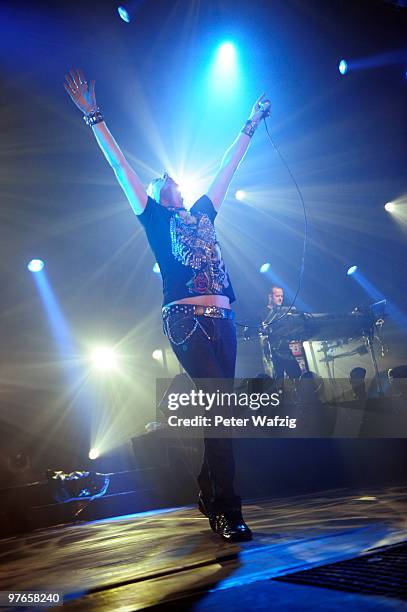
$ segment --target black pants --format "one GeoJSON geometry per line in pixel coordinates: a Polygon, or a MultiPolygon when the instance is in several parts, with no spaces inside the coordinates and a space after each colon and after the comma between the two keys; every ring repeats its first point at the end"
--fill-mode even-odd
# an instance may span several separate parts
{"type": "Polygon", "coordinates": [[[278,380],[283,380],[285,371],[289,379],[299,379],[301,376],[301,369],[298,363],[295,358],[292,354],[289,348],[284,353],[272,350],[271,355],[272,365],[273,363],[274,378],[278,380]]]}
{"type": "MultiPolygon", "coordinates": [[[[170,343],[179,361],[187,373],[200,389],[205,385],[204,392],[215,392],[219,387],[215,379],[228,379],[229,392],[233,386],[235,371],[237,343],[235,325],[232,320],[201,316],[189,316],[182,313],[170,314],[167,326],[170,331],[170,343]],[[191,333],[196,325],[196,330],[191,333]]],[[[198,483],[205,499],[212,506],[215,511],[222,511],[228,508],[240,507],[240,499],[235,494],[233,483],[235,472],[235,466],[233,452],[233,442],[231,438],[222,438],[204,437],[204,454],[202,467],[198,479],[198,483]]]]}

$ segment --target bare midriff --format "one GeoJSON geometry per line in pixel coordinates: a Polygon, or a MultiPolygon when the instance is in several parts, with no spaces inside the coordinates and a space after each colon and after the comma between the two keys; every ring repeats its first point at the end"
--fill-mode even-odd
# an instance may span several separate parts
{"type": "Polygon", "coordinates": [[[217,306],[223,308],[230,309],[230,302],[228,296],[216,295],[206,295],[202,296],[184,298],[165,305],[168,306],[175,304],[191,304],[203,306],[217,306]]]}

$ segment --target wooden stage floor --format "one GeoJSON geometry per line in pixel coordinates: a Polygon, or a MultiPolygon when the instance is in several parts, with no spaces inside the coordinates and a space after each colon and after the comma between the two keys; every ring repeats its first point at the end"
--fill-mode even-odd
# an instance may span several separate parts
{"type": "Polygon", "coordinates": [[[244,511],[246,520],[255,533],[253,541],[237,545],[225,543],[208,529],[207,519],[195,508],[187,507],[161,510],[92,522],[40,530],[26,535],[0,540],[0,590],[61,590],[64,594],[65,602],[63,608],[68,610],[127,611],[157,606],[199,610],[309,610],[339,610],[345,606],[349,610],[407,609],[407,603],[394,599],[278,582],[271,579],[291,572],[357,556],[366,550],[407,540],[407,489],[399,487],[378,487],[361,490],[339,489],[295,497],[268,499],[245,504],[244,511]]]}

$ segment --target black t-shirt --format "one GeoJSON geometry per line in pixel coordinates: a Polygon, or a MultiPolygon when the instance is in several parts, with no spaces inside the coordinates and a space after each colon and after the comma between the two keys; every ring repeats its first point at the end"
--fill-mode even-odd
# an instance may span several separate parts
{"type": "Polygon", "coordinates": [[[297,313],[297,309],[293,306],[289,307],[287,306],[283,306],[273,305],[272,309],[267,306],[264,310],[262,321],[264,323],[270,323],[276,320],[284,317],[289,310],[288,317],[290,313],[297,313]]]}
{"type": "Polygon", "coordinates": [[[264,322],[269,323],[271,319],[276,317],[277,315],[276,311],[275,309],[266,307],[264,310],[262,317],[262,322],[264,322]]]}
{"type": "Polygon", "coordinates": [[[144,212],[137,217],[145,228],[148,241],[159,265],[163,281],[163,305],[188,297],[195,297],[205,295],[225,295],[233,302],[235,297],[216,236],[214,222],[217,213],[210,199],[204,195],[188,211],[170,211],[149,197],[144,212]]]}
{"type": "MultiPolygon", "coordinates": [[[[278,332],[273,336],[275,337],[269,336],[271,339],[271,349],[274,354],[278,354],[282,358],[289,358],[293,357],[289,345],[289,341],[286,339],[278,339],[278,332]]],[[[281,319],[284,323],[284,316],[290,307],[274,305],[272,308],[266,307],[263,316],[263,323],[271,323],[276,322],[278,326],[278,319],[281,319]]],[[[296,308],[291,305],[290,312],[296,312],[296,308]]]]}

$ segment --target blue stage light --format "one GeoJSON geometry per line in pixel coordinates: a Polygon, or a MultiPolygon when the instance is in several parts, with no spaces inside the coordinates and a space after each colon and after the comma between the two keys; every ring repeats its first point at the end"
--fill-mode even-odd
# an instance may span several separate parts
{"type": "Polygon", "coordinates": [[[344,75],[347,73],[348,69],[348,65],[346,61],[342,59],[339,63],[339,66],[338,66],[340,74],[344,75]]]}
{"type": "Polygon", "coordinates": [[[263,264],[262,264],[260,268],[260,273],[265,273],[270,270],[271,264],[267,262],[263,264]]]}
{"type": "MultiPolygon", "coordinates": [[[[371,281],[362,274],[359,270],[355,276],[354,274],[354,279],[369,297],[376,303],[375,307],[381,309],[383,305],[380,307],[378,303],[381,302],[386,304],[386,313],[403,331],[407,326],[407,318],[403,311],[393,302],[386,297],[380,290],[375,287],[371,281]]],[[[373,305],[371,307],[373,310],[373,305]]]]}
{"type": "Polygon", "coordinates": [[[236,52],[235,48],[233,44],[229,42],[225,42],[219,47],[218,52],[218,59],[222,64],[226,66],[234,63],[236,56],[236,52]]]}
{"type": "Polygon", "coordinates": [[[153,272],[157,274],[160,274],[160,268],[158,263],[156,262],[153,267],[153,272]]]}
{"type": "Polygon", "coordinates": [[[350,276],[354,274],[358,269],[358,266],[356,265],[352,265],[347,271],[347,275],[350,276]]]}
{"type": "Polygon", "coordinates": [[[130,21],[130,16],[127,10],[122,6],[121,6],[117,8],[118,12],[118,13],[122,20],[129,24],[130,21]]]}
{"type": "Polygon", "coordinates": [[[45,265],[43,261],[39,259],[32,259],[27,265],[28,270],[31,272],[36,273],[42,271],[45,265]]]}
{"type": "Polygon", "coordinates": [[[237,89],[240,82],[240,74],[239,59],[236,46],[230,42],[225,42],[216,47],[214,54],[213,60],[209,67],[208,78],[208,82],[210,94],[210,98],[218,103],[221,101],[231,103],[235,106],[236,102],[237,89]]]}

